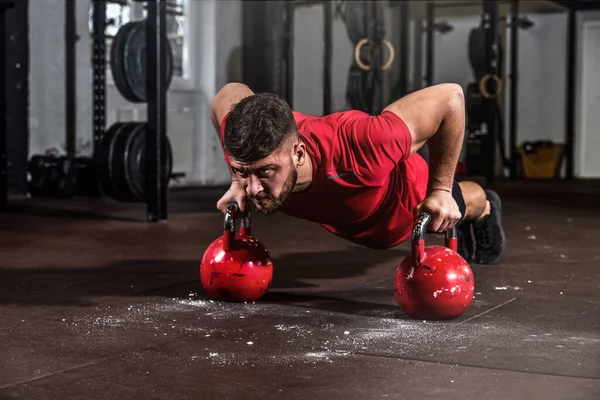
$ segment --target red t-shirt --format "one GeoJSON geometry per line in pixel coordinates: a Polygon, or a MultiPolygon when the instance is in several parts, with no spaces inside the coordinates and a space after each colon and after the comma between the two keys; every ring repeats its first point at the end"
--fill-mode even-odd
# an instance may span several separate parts
{"type": "MultiPolygon", "coordinates": [[[[410,155],[412,139],[406,124],[392,112],[386,111],[377,116],[372,116],[361,111],[353,110],[319,117],[293,112],[299,133],[306,146],[313,165],[313,180],[308,191],[290,194],[282,211],[289,215],[318,223],[329,231],[354,243],[373,248],[390,248],[410,238],[414,222],[414,208],[425,198],[428,179],[428,167],[424,159],[417,154],[410,155]]],[[[221,126],[221,137],[224,131],[225,117],[221,126]]]]}

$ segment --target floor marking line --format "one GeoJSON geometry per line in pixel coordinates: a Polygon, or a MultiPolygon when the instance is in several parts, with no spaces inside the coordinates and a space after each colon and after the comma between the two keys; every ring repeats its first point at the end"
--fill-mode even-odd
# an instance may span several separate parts
{"type": "Polygon", "coordinates": [[[516,300],[517,299],[516,297],[507,301],[492,308],[481,313],[471,317],[467,319],[456,324],[454,325],[459,325],[465,323],[478,317],[488,313],[497,309],[512,302],[516,300]]]}
{"type": "MultiPolygon", "coordinates": [[[[449,324],[446,328],[441,330],[436,337],[451,329],[456,326],[460,325],[495,310],[516,300],[517,298],[515,297],[488,310],[484,311],[465,320],[454,324],[449,324]]],[[[421,342],[420,340],[416,340],[412,342],[401,348],[401,350],[407,349],[407,348],[415,345],[416,344],[421,342]]]]}
{"type": "Polygon", "coordinates": [[[514,370],[489,366],[471,364],[461,363],[436,361],[424,359],[397,356],[382,354],[377,354],[362,352],[350,352],[351,355],[367,356],[378,358],[383,358],[408,361],[419,362],[430,364],[448,365],[452,366],[470,368],[498,371],[531,375],[549,376],[554,377],[596,381],[600,381],[600,378],[585,376],[581,376],[564,374],[545,372],[536,371],[514,370]]]}

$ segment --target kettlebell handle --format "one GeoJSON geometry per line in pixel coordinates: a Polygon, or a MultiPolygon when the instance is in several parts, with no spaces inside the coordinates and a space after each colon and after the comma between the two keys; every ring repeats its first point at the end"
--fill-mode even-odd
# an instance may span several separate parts
{"type": "MultiPolygon", "coordinates": [[[[420,266],[425,253],[425,241],[424,239],[427,227],[429,224],[432,218],[431,214],[427,212],[423,212],[419,216],[412,232],[412,242],[414,261],[415,266],[420,266]]],[[[456,226],[455,226],[445,232],[445,246],[455,252],[458,252],[458,242],[456,226]]]]}
{"type": "MultiPolygon", "coordinates": [[[[240,211],[237,202],[231,202],[227,207],[224,218],[224,232],[223,236],[224,240],[223,249],[227,252],[232,250],[236,239],[236,219],[238,219],[240,211]]],[[[251,236],[251,222],[250,211],[248,211],[240,221],[240,235],[247,236],[251,236]]]]}

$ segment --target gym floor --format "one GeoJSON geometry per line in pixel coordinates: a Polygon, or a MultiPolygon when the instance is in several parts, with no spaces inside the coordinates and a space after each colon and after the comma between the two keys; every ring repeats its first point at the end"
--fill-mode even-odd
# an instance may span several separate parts
{"type": "MultiPolygon", "coordinates": [[[[266,218],[253,214],[253,235],[266,245],[274,259],[275,273],[270,293],[256,303],[239,304],[212,302],[205,294],[199,280],[199,262],[206,247],[222,233],[222,215],[214,208],[221,189],[171,190],[168,223],[146,224],[144,205],[123,205],[105,200],[76,199],[67,201],[40,199],[12,201],[2,216],[0,276],[0,354],[0,399],[346,399],[406,398],[425,399],[600,399],[600,226],[597,222],[600,183],[526,183],[494,184],[503,199],[507,251],[502,264],[491,266],[472,265],[476,277],[475,298],[470,308],[459,319],[447,322],[425,322],[405,317],[395,301],[392,288],[395,269],[408,250],[407,244],[386,251],[360,248],[335,237],[316,225],[281,215],[266,218]]],[[[428,236],[428,244],[442,244],[441,237],[428,236]]]]}

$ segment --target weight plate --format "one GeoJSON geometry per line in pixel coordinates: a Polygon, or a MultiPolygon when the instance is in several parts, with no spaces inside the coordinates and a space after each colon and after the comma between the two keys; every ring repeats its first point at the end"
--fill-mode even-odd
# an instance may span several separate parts
{"type": "Polygon", "coordinates": [[[476,80],[478,81],[481,77],[485,75],[489,68],[486,61],[486,32],[484,28],[480,27],[476,27],[470,31],[468,40],[469,46],[469,60],[476,80]]]}
{"type": "MultiPolygon", "coordinates": [[[[114,200],[124,202],[145,202],[145,144],[146,122],[133,122],[123,123],[114,123],[101,138],[98,144],[95,157],[96,173],[100,180],[103,193],[114,200]]],[[[172,148],[167,137],[166,148],[166,167],[163,174],[163,184],[168,184],[172,171],[172,148]]]]}
{"type": "Polygon", "coordinates": [[[100,182],[98,177],[96,174],[94,159],[90,157],[77,157],[75,158],[77,168],[76,177],[76,190],[75,195],[82,197],[89,197],[93,198],[101,196],[100,182]]]}
{"type": "MultiPolygon", "coordinates": [[[[124,75],[127,85],[131,90],[133,97],[126,97],[133,102],[147,102],[147,96],[146,86],[147,78],[147,65],[146,56],[147,52],[146,39],[146,20],[127,23],[131,26],[126,35],[122,54],[124,75]]],[[[167,69],[165,86],[168,89],[171,83],[173,74],[173,56],[169,41],[166,37],[162,37],[165,43],[166,70],[167,69]]]]}
{"type": "MultiPolygon", "coordinates": [[[[476,81],[478,81],[490,71],[490,64],[491,60],[487,60],[486,55],[487,44],[486,39],[487,32],[485,28],[481,27],[475,27],[470,31],[468,41],[468,51],[470,64],[476,81]]],[[[497,62],[498,70],[501,76],[503,65],[503,50],[501,46],[501,39],[499,35],[498,40],[498,49],[497,62]]]]}
{"type": "MultiPolygon", "coordinates": [[[[131,191],[136,197],[142,201],[146,201],[145,181],[146,177],[145,171],[146,165],[145,156],[146,152],[145,139],[147,124],[145,124],[141,130],[137,130],[133,133],[129,148],[129,167],[127,175],[131,191]]],[[[173,159],[172,148],[168,137],[166,137],[164,166],[162,180],[163,185],[167,185],[171,176],[173,165],[173,159]]]]}
{"type": "Polygon", "coordinates": [[[110,60],[111,70],[114,82],[122,96],[126,99],[131,101],[136,97],[131,89],[125,76],[125,47],[127,39],[135,25],[132,23],[127,23],[120,28],[114,38],[111,47],[111,51],[110,60]]]}
{"type": "Polygon", "coordinates": [[[110,173],[112,160],[112,143],[115,137],[122,129],[126,127],[126,123],[119,122],[112,125],[101,137],[97,146],[95,155],[96,175],[99,177],[103,194],[109,197],[114,198],[116,195],[116,190],[111,179],[110,173]]]}
{"type": "Polygon", "coordinates": [[[143,128],[142,123],[130,122],[116,134],[112,144],[112,154],[110,168],[110,176],[115,192],[114,199],[123,202],[135,202],[140,201],[132,194],[127,177],[127,172],[130,155],[129,148],[131,140],[135,131],[143,128]]]}
{"type": "Polygon", "coordinates": [[[29,161],[28,170],[30,176],[29,187],[30,194],[35,197],[42,197],[49,196],[52,191],[52,172],[57,166],[57,158],[43,155],[33,155],[29,161]]]}

